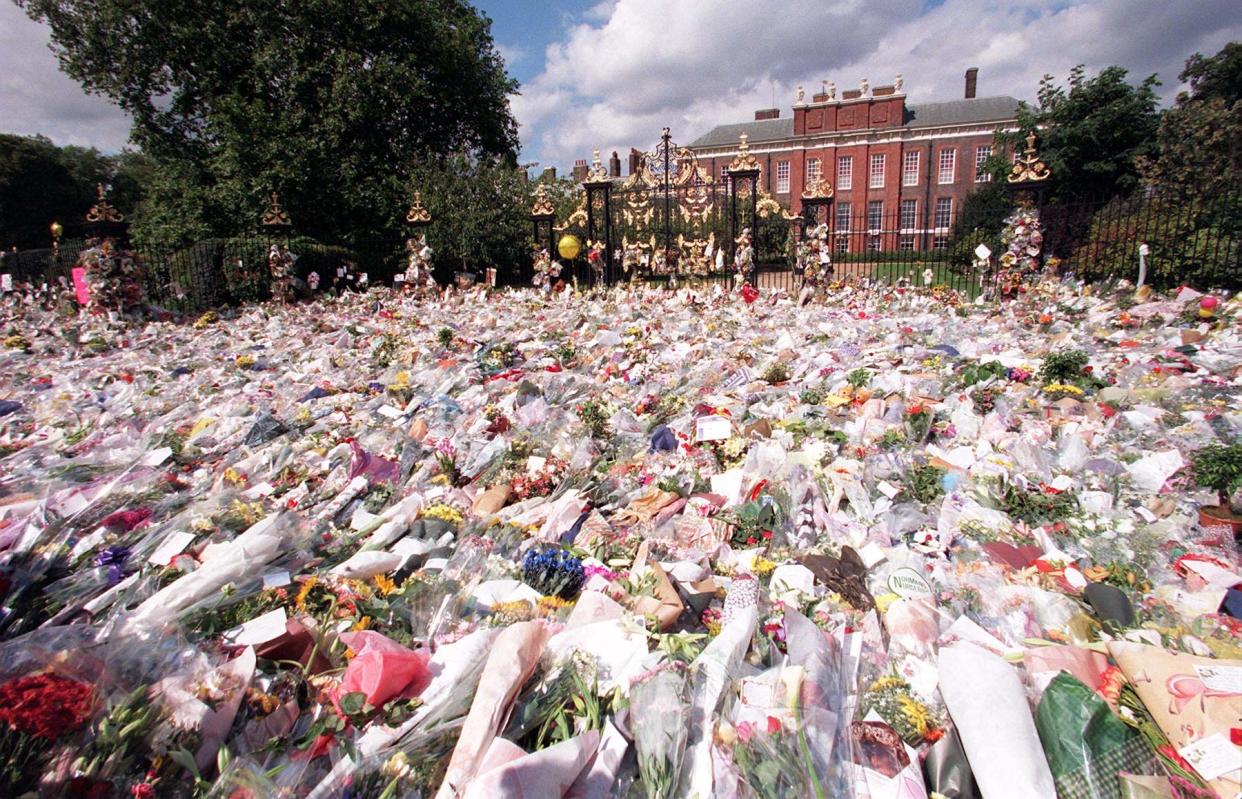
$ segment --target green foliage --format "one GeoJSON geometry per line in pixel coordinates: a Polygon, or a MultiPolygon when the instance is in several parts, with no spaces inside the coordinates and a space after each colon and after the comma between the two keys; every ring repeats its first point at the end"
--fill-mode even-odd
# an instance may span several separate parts
{"type": "Polygon", "coordinates": [[[1071,514],[1077,504],[1075,497],[1071,492],[1052,493],[1037,489],[1024,489],[1013,483],[1006,483],[1001,501],[1002,508],[1013,520],[1019,520],[1031,525],[1062,520],[1071,514]]]}
{"type": "Polygon", "coordinates": [[[1188,283],[1206,288],[1238,285],[1242,278],[1235,266],[1242,255],[1242,194],[1236,193],[1214,197],[1197,197],[1175,191],[1169,195],[1146,198],[1140,196],[1115,200],[1096,213],[1082,243],[1076,249],[1073,261],[1081,266],[1082,277],[1092,280],[1115,278],[1134,279],[1138,271],[1138,246],[1139,242],[1148,244],[1147,281],[1155,287],[1172,287],[1188,283]]]}
{"type": "Polygon", "coordinates": [[[848,373],[846,377],[847,383],[857,389],[862,388],[870,382],[872,375],[869,370],[860,367],[855,369],[848,373]]]}
{"type": "Polygon", "coordinates": [[[986,244],[997,257],[1002,250],[1001,236],[1006,218],[1013,213],[1014,201],[1006,186],[1005,178],[1010,164],[999,141],[995,153],[984,165],[984,170],[992,175],[991,181],[977,184],[963,202],[952,229],[949,248],[949,261],[957,265],[972,265],[976,257],[974,251],[980,243],[986,244]]]}
{"type": "Polygon", "coordinates": [[[907,479],[905,487],[908,494],[916,500],[923,503],[932,503],[943,494],[942,480],[945,474],[944,470],[928,465],[922,465],[912,469],[907,479]]]}
{"type": "Polygon", "coordinates": [[[297,227],[334,239],[399,231],[407,205],[415,154],[456,152],[514,158],[518,133],[506,99],[516,88],[494,46],[489,20],[464,0],[380,0],[259,3],[245,0],[213,0],[178,6],[147,0],[19,0],[31,18],[48,24],[62,69],[90,92],[108,97],[133,117],[133,140],[159,164],[152,188],[152,229],[159,225],[183,241],[253,229],[271,191],[276,190],[297,227]]]}
{"type": "Polygon", "coordinates": [[[1020,104],[1015,132],[997,136],[1010,151],[1022,150],[1027,133],[1037,131],[1037,150],[1052,172],[1045,200],[1051,203],[1060,203],[1079,198],[1104,198],[1127,194],[1139,185],[1138,162],[1155,154],[1159,121],[1158,100],[1155,90],[1159,83],[1153,74],[1136,86],[1126,82],[1127,70],[1116,66],[1108,67],[1090,79],[1081,65],[1071,70],[1067,87],[1060,86],[1051,75],[1045,75],[1039,85],[1037,106],[1020,104]]]}
{"type": "Polygon", "coordinates": [[[443,327],[437,333],[437,341],[442,348],[448,348],[453,341],[455,334],[451,328],[443,327]]]}
{"type": "Polygon", "coordinates": [[[489,266],[497,266],[501,274],[512,274],[529,251],[530,225],[527,213],[531,203],[531,187],[521,180],[519,171],[507,160],[490,158],[476,159],[456,154],[451,156],[420,158],[412,169],[411,187],[419,188],[433,221],[427,229],[428,242],[435,252],[433,262],[439,275],[459,271],[480,271],[489,266]]]}
{"type": "Polygon", "coordinates": [[[1084,378],[1084,370],[1088,363],[1088,357],[1086,353],[1080,350],[1065,350],[1048,354],[1041,365],[1040,372],[1040,378],[1045,384],[1052,383],[1077,385],[1084,378]]]}
{"type": "Polygon", "coordinates": [[[1196,451],[1192,457],[1192,468],[1195,481],[1199,486],[1216,490],[1225,505],[1227,495],[1242,485],[1242,444],[1213,444],[1196,451]]]}
{"type": "Polygon", "coordinates": [[[96,150],[72,146],[58,147],[45,137],[0,134],[0,233],[4,238],[0,243],[6,249],[14,245],[21,249],[50,247],[49,224],[58,220],[66,229],[66,238],[70,237],[96,199],[96,183],[110,184],[109,202],[130,218],[141,203],[150,169],[150,160],[137,153],[127,151],[107,157],[96,150]]]}
{"type": "Polygon", "coordinates": [[[985,362],[971,362],[964,366],[957,376],[957,384],[963,387],[969,387],[981,382],[991,379],[1005,377],[1008,371],[1006,367],[999,361],[987,361],[985,362]]]}
{"type": "Polygon", "coordinates": [[[785,382],[789,380],[791,376],[791,370],[787,364],[779,361],[771,364],[762,375],[762,379],[769,384],[775,384],[785,382]]]}

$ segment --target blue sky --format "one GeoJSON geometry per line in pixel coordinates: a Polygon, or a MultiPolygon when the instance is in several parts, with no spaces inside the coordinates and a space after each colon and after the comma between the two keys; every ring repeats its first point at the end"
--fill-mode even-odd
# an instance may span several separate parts
{"type": "MultiPolygon", "coordinates": [[[[1075,64],[1084,64],[1090,74],[1115,63],[1129,69],[1135,81],[1155,72],[1163,82],[1162,95],[1169,102],[1178,89],[1177,74],[1192,52],[1215,53],[1228,41],[1242,40],[1242,3],[1237,0],[474,0],[493,20],[493,35],[510,73],[523,84],[510,106],[520,125],[522,160],[566,169],[597,147],[605,153],[652,146],[666,124],[678,142],[687,143],[716,125],[753,119],[754,110],[774,104],[787,116],[798,85],[813,94],[824,80],[851,89],[865,76],[874,86],[888,83],[900,72],[911,104],[961,98],[963,73],[968,66],[979,66],[979,96],[1009,95],[1030,100],[1045,72],[1063,80],[1075,64]]],[[[57,69],[44,27],[30,21],[11,0],[0,0],[0,131],[46,134],[59,144],[91,145],[114,152],[127,142],[128,120],[102,98],[88,96],[57,69]]]]}

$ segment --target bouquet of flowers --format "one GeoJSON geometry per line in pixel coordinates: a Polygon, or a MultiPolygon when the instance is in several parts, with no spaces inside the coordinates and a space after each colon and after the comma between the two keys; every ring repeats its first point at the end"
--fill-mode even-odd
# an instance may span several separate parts
{"type": "Polygon", "coordinates": [[[684,664],[681,660],[667,661],[638,677],[630,686],[630,703],[631,725],[644,792],[648,799],[670,799],[675,796],[688,732],[690,717],[689,695],[684,664]]]}

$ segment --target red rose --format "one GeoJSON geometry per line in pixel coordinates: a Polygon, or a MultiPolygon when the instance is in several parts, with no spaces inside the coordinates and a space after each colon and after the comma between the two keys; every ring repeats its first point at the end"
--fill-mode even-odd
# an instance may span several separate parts
{"type": "Polygon", "coordinates": [[[767,716],[767,732],[770,734],[775,734],[781,732],[782,727],[780,720],[773,716],[767,716]]]}
{"type": "Polygon", "coordinates": [[[76,731],[85,725],[89,719],[93,708],[94,690],[90,685],[47,673],[13,679],[0,686],[0,719],[19,731],[28,735],[54,740],[76,731]]]}

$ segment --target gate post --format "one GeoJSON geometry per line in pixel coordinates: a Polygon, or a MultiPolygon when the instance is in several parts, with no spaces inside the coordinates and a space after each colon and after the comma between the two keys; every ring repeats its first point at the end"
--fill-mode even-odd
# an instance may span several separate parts
{"type": "Polygon", "coordinates": [[[542,183],[537,183],[534,201],[529,214],[533,227],[533,238],[535,246],[547,250],[550,256],[554,253],[553,228],[555,217],[555,208],[546,195],[546,186],[542,183]]]}
{"type": "MultiPolygon", "coordinates": [[[[749,228],[753,242],[756,242],[758,211],[760,165],[754,155],[749,152],[748,133],[742,132],[739,138],[739,153],[730,163],[726,170],[730,180],[731,209],[730,222],[731,250],[736,247],[743,228],[749,228]],[[751,201],[748,217],[745,225],[739,226],[739,216],[738,203],[739,197],[749,197],[751,201]]],[[[751,271],[757,270],[757,266],[752,262],[751,271]]],[[[731,264],[736,253],[730,252],[731,264]]]]}
{"type": "MultiPolygon", "coordinates": [[[[604,245],[604,267],[603,280],[606,284],[611,282],[613,278],[612,252],[613,248],[610,206],[612,181],[602,163],[599,148],[593,151],[593,162],[583,184],[586,194],[588,249],[599,242],[604,245]]],[[[594,284],[595,278],[593,274],[592,279],[594,284]]]]}
{"type": "Polygon", "coordinates": [[[805,236],[820,223],[820,208],[826,209],[825,220],[831,227],[831,206],[833,199],[834,191],[830,182],[821,176],[821,177],[807,185],[801,196],[804,223],[803,232],[805,236]]]}

